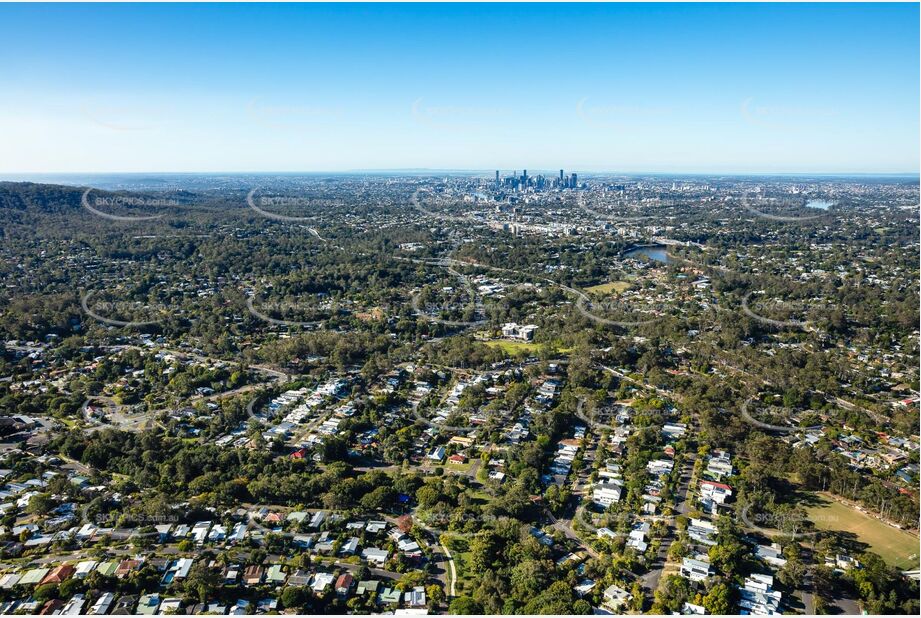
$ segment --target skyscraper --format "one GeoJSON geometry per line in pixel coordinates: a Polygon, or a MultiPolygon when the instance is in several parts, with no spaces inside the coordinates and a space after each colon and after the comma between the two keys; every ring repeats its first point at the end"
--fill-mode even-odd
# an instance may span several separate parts
{"type": "Polygon", "coordinates": [[[564,177],[564,170],[562,169],[560,169],[560,173],[559,178],[561,184],[563,183],[564,177]]]}
{"type": "Polygon", "coordinates": [[[578,185],[577,180],[577,174],[573,173],[571,177],[571,188],[575,189],[578,185]]]}

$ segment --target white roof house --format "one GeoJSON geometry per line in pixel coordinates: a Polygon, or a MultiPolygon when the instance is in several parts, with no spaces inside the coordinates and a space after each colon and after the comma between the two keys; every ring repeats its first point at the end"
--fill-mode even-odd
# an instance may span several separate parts
{"type": "Polygon", "coordinates": [[[422,586],[418,586],[404,593],[404,603],[409,607],[424,607],[426,604],[426,596],[424,588],[422,586]]]}
{"type": "Polygon", "coordinates": [[[616,612],[626,603],[632,599],[632,595],[625,590],[615,585],[612,585],[603,591],[604,604],[605,606],[615,612],[616,612]]]}
{"type": "Polygon", "coordinates": [[[64,615],[79,615],[83,613],[83,607],[85,603],[85,596],[82,594],[76,594],[70,599],[60,611],[59,614],[64,615]]]}
{"type": "Polygon", "coordinates": [[[359,537],[350,537],[340,548],[340,554],[345,555],[351,555],[355,554],[358,548],[359,544],[359,537]]]}
{"type": "Polygon", "coordinates": [[[362,558],[368,562],[379,565],[383,565],[387,560],[389,556],[389,552],[383,549],[371,547],[367,547],[361,551],[362,558]]]}
{"type": "Polygon", "coordinates": [[[192,527],[191,535],[197,544],[203,544],[207,538],[208,533],[211,526],[211,521],[202,521],[197,523],[192,527]]]}
{"type": "Polygon", "coordinates": [[[693,582],[699,582],[703,581],[713,573],[712,567],[708,561],[687,557],[683,559],[680,574],[693,582]]]}
{"type": "Polygon", "coordinates": [[[113,593],[109,592],[105,592],[99,597],[90,609],[88,613],[94,615],[103,615],[107,614],[115,598],[113,593]]]}
{"type": "Polygon", "coordinates": [[[771,545],[757,545],[755,552],[757,557],[769,564],[773,566],[780,567],[784,566],[788,561],[783,557],[780,545],[776,543],[772,543],[771,545]]]}
{"type": "Polygon", "coordinates": [[[87,561],[82,561],[77,564],[73,577],[78,579],[82,579],[88,576],[95,569],[99,562],[92,560],[85,560],[87,561]]]}
{"type": "Polygon", "coordinates": [[[773,582],[773,576],[762,574],[752,574],[744,581],[744,587],[740,589],[739,607],[742,611],[755,615],[779,615],[782,593],[772,590],[773,582]]]}
{"type": "Polygon", "coordinates": [[[592,502],[603,508],[607,508],[613,504],[619,502],[622,492],[622,488],[623,482],[619,479],[602,479],[593,486],[592,497],[592,502]]]}
{"type": "Polygon", "coordinates": [[[315,573],[311,588],[317,593],[321,593],[334,582],[334,576],[332,573],[322,572],[315,573]]]}

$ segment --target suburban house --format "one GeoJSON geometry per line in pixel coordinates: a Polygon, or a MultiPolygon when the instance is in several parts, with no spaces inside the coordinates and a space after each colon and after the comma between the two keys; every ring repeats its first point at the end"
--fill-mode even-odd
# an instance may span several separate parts
{"type": "Polygon", "coordinates": [[[755,615],[769,615],[780,614],[781,593],[772,589],[773,579],[772,575],[758,574],[753,574],[746,578],[743,587],[739,590],[740,594],[739,607],[742,613],[747,613],[755,615]]]}
{"type": "Polygon", "coordinates": [[[605,608],[615,613],[619,613],[622,607],[632,599],[632,595],[625,590],[615,585],[612,585],[603,591],[603,604],[605,608]]]}
{"type": "Polygon", "coordinates": [[[69,579],[74,573],[76,569],[72,566],[67,564],[63,564],[54,568],[44,577],[40,583],[40,585],[51,584],[53,583],[58,584],[69,579]]]}
{"type": "Polygon", "coordinates": [[[258,585],[262,583],[266,569],[258,565],[249,565],[244,572],[243,581],[248,585],[258,585]]]}
{"type": "Polygon", "coordinates": [[[732,488],[727,484],[711,481],[702,481],[700,484],[700,501],[705,510],[710,511],[713,515],[717,513],[718,506],[724,504],[732,495],[732,488]]]}
{"type": "Polygon", "coordinates": [[[593,486],[592,497],[592,502],[604,509],[618,502],[621,496],[623,482],[619,479],[612,479],[602,478],[593,486]]]}
{"type": "Polygon", "coordinates": [[[348,573],[342,573],[337,580],[335,586],[335,590],[337,594],[344,597],[348,595],[354,582],[353,576],[348,573]]]}
{"type": "Polygon", "coordinates": [[[701,582],[713,574],[713,570],[709,562],[698,558],[690,558],[684,557],[680,570],[680,575],[694,582],[701,582]]]}

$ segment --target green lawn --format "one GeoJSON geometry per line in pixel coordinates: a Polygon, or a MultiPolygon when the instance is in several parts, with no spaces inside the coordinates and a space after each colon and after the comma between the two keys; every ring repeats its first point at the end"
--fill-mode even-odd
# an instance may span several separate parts
{"type": "Polygon", "coordinates": [[[452,463],[446,460],[446,461],[443,467],[446,473],[452,471],[463,473],[467,473],[470,469],[473,464],[473,460],[468,460],[468,462],[461,464],[452,463]]]}
{"type": "MultiPolygon", "coordinates": [[[[493,496],[489,493],[481,489],[475,489],[471,488],[466,491],[467,495],[481,504],[485,504],[492,500],[493,496]]],[[[485,465],[484,467],[480,469],[486,469],[485,465]]]]}
{"type": "Polygon", "coordinates": [[[573,347],[562,347],[561,342],[555,342],[551,344],[530,342],[502,340],[491,340],[487,341],[483,341],[484,345],[501,349],[506,355],[513,356],[521,354],[527,354],[532,355],[538,353],[543,349],[549,347],[554,355],[567,355],[572,352],[573,347]]]}
{"type": "Polygon", "coordinates": [[[818,528],[848,532],[855,534],[858,540],[869,545],[869,550],[879,555],[890,565],[904,569],[917,569],[919,565],[918,551],[919,547],[918,538],[909,533],[892,527],[849,506],[825,497],[821,494],[814,494],[817,503],[807,508],[809,516],[818,528]]]}
{"type": "Polygon", "coordinates": [[[448,532],[447,536],[447,545],[453,556],[457,575],[457,590],[458,594],[464,593],[469,595],[472,591],[472,574],[470,565],[472,553],[469,549],[467,541],[453,537],[448,532]]]}
{"type": "Polygon", "coordinates": [[[511,355],[515,355],[522,352],[531,353],[536,352],[541,348],[541,344],[530,342],[526,342],[499,340],[493,340],[484,342],[487,346],[500,348],[505,353],[511,355]]]}
{"type": "Polygon", "coordinates": [[[594,294],[600,294],[621,293],[630,287],[630,283],[626,281],[614,281],[586,288],[585,291],[594,294]]]}

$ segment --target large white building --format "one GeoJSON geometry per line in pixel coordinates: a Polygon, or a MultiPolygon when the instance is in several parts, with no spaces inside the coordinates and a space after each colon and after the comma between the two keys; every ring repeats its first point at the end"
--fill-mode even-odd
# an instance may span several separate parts
{"type": "Polygon", "coordinates": [[[533,340],[534,334],[538,327],[532,324],[526,325],[519,325],[516,323],[507,323],[502,326],[502,333],[503,337],[525,341],[529,341],[533,340]]]}
{"type": "Polygon", "coordinates": [[[593,486],[592,502],[603,508],[607,508],[613,504],[619,502],[622,491],[622,481],[618,479],[603,478],[593,486]]]}

